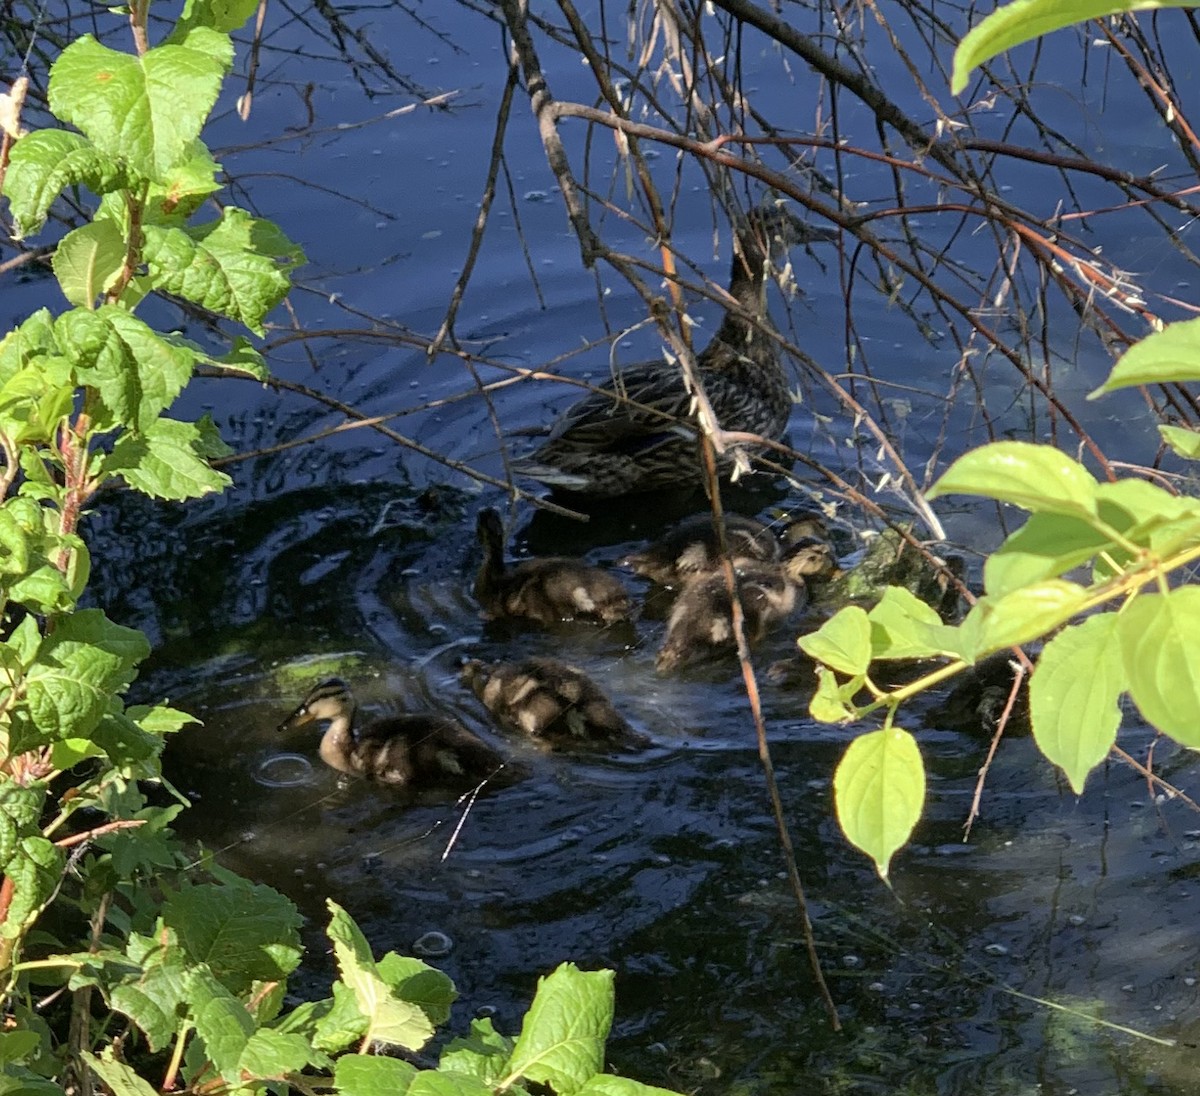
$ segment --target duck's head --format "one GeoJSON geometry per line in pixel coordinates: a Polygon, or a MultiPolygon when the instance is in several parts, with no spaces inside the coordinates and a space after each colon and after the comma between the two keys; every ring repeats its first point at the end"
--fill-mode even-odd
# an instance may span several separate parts
{"type": "Polygon", "coordinates": [[[828,541],[817,537],[807,536],[794,541],[784,554],[782,564],[784,572],[792,581],[802,581],[809,578],[826,577],[834,573],[837,566],[833,551],[828,541]]]}
{"type": "Polygon", "coordinates": [[[477,533],[480,543],[488,547],[504,544],[505,535],[501,516],[497,510],[490,507],[480,511],[477,520],[477,533]]]}
{"type": "Polygon", "coordinates": [[[280,724],[278,731],[289,731],[315,722],[353,716],[356,706],[352,691],[344,679],[332,678],[312,688],[299,707],[280,724]]]}

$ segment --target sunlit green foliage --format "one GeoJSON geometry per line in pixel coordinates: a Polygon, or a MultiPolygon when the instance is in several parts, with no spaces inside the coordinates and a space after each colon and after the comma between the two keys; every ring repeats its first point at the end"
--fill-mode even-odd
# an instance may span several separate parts
{"type": "MultiPolygon", "coordinates": [[[[260,336],[268,314],[288,293],[290,272],[304,256],[275,226],[232,206],[208,215],[203,200],[218,189],[217,166],[199,136],[234,54],[230,34],[257,8],[257,0],[191,0],[166,42],[124,55],[85,35],[68,46],[50,72],[49,107],[79,131],[46,129],[17,140],[4,182],[10,213],[24,235],[40,231],[62,191],[96,199],[91,219],[59,241],[52,268],[68,308],[57,315],[41,309],[0,341],[0,866],[0,982],[6,1025],[0,1036],[0,1092],[38,1096],[91,1089],[86,1070],[117,1096],[150,1096],[158,1092],[330,1090],[354,1096],[523,1092],[522,1082],[550,1083],[560,1095],[659,1092],[603,1073],[603,1049],[613,1015],[612,976],[564,966],[544,980],[517,1039],[501,1036],[485,1021],[447,1047],[436,1069],[374,1055],[377,1046],[422,1051],[448,1018],[455,991],[448,977],[417,960],[389,953],[378,961],[348,913],[331,903],[329,934],[340,972],[330,998],[283,1010],[287,979],[301,961],[298,912],[284,896],[215,868],[188,865],[170,827],[183,804],[153,805],[145,791],[160,780],[163,739],[194,720],[162,704],[127,708],[120,699],[150,651],[145,636],[78,605],[91,568],[78,523],[100,487],[115,482],[153,497],[181,501],[222,490],[230,481],[210,461],[229,452],[211,420],[181,421],[167,415],[200,363],[264,377],[265,362],[242,336],[220,360],[185,339],[156,331],[134,313],[148,295],[167,292],[260,336]],[[29,1004],[46,986],[62,1005],[46,1021],[29,1004]],[[51,934],[73,924],[81,938],[58,940],[51,934]],[[60,917],[41,917],[52,902],[60,917]]],[[[125,14],[145,33],[146,4],[125,14]]]]}

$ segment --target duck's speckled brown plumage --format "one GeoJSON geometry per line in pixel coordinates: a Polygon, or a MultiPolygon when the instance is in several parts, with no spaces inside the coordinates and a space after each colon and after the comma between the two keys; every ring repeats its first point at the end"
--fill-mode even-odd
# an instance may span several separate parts
{"type": "Polygon", "coordinates": [[[500,724],[555,749],[629,748],[645,744],[645,739],[629,725],[598,686],[578,668],[552,658],[531,658],[516,662],[498,662],[490,665],[478,660],[468,660],[462,667],[462,678],[500,724]]]}
{"type": "Polygon", "coordinates": [[[490,508],[481,512],[478,519],[478,533],[483,552],[483,560],[475,580],[474,593],[485,614],[492,618],[522,618],[544,624],[579,619],[609,624],[629,619],[632,611],[628,592],[617,575],[572,559],[556,557],[525,560],[511,565],[505,564],[503,526],[498,512],[490,508]]]}
{"type": "MultiPolygon", "coordinates": [[[[655,359],[623,369],[617,381],[575,403],[556,422],[547,441],[530,456],[513,464],[514,471],[560,490],[597,497],[612,497],[643,491],[699,485],[700,477],[692,395],[685,387],[678,364],[655,359]]],[[[793,404],[766,307],[766,283],[770,256],[798,243],[823,237],[786,210],[773,206],[753,210],[737,233],[728,291],[738,308],[728,309],[717,332],[697,357],[697,367],[708,399],[722,428],[779,440],[785,431],[793,404]]]]}
{"type": "MultiPolygon", "coordinates": [[[[781,563],[747,562],[735,568],[739,599],[743,610],[744,634],[749,645],[759,643],[774,625],[805,605],[807,598],[805,577],[830,573],[834,566],[833,553],[826,542],[810,538],[788,549],[781,563]]],[[[734,649],[736,644],[732,621],[732,600],[724,572],[719,570],[695,576],[685,584],[668,617],[666,634],[656,660],[656,669],[661,673],[671,671],[713,654],[734,649]]]]}
{"type": "Polygon", "coordinates": [[[355,730],[353,726],[357,706],[351,688],[341,679],[330,679],[310,690],[302,704],[281,723],[279,731],[289,731],[321,721],[329,721],[318,750],[323,761],[337,771],[396,787],[470,788],[495,775],[505,766],[504,758],[455,719],[436,713],[412,713],[387,717],[355,730]]]}

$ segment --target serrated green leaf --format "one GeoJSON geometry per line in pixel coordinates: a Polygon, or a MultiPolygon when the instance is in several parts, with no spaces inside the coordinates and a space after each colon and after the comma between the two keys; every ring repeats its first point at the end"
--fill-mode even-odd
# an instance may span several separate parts
{"type": "Polygon", "coordinates": [[[128,179],[119,161],[99,151],[80,135],[59,129],[43,129],[30,134],[12,146],[10,163],[4,181],[3,193],[10,200],[10,209],[17,226],[17,237],[22,238],[39,232],[53,203],[67,187],[83,185],[98,196],[126,187],[128,179]]]}
{"type": "Polygon", "coordinates": [[[370,1040],[383,1042],[413,1050],[419,1050],[433,1035],[433,1026],[419,1006],[399,999],[380,976],[368,943],[349,914],[335,902],[327,900],[331,921],[327,931],[332,943],[342,979],[353,992],[358,1009],[368,1020],[367,1036],[370,1040]]]}
{"type": "Polygon", "coordinates": [[[158,1096],[156,1089],[139,1075],[133,1068],[126,1064],[115,1060],[111,1047],[107,1047],[99,1057],[85,1051],[81,1052],[81,1058],[88,1066],[112,1092],[114,1096],[158,1096]]]}
{"type": "Polygon", "coordinates": [[[317,1015],[312,1038],[314,1047],[327,1053],[334,1054],[346,1049],[353,1043],[360,1042],[368,1028],[368,1020],[360,1010],[353,990],[343,982],[337,981],[332,986],[332,1001],[322,1002],[328,1007],[317,1015]]]}
{"type": "Polygon", "coordinates": [[[522,1077],[549,1085],[561,1096],[571,1096],[589,1079],[603,1068],[604,1048],[612,1023],[614,1003],[612,970],[585,972],[570,963],[563,963],[551,974],[540,979],[534,1001],[526,1014],[509,1062],[510,1078],[522,1077]]]}
{"type": "Polygon", "coordinates": [[[43,308],[36,311],[16,328],[9,331],[0,341],[0,383],[5,383],[21,369],[35,359],[59,354],[59,349],[54,332],[54,318],[48,309],[43,308]]]}
{"type": "Polygon", "coordinates": [[[151,1051],[156,1053],[167,1047],[178,1035],[188,1007],[191,989],[183,958],[178,948],[160,946],[158,942],[132,933],[128,947],[130,960],[141,965],[141,970],[124,978],[105,994],[112,1008],[126,1016],[143,1034],[151,1051]]]}
{"type": "Polygon", "coordinates": [[[140,177],[160,181],[187,156],[218,96],[225,65],[205,49],[171,44],[158,46],[137,57],[111,50],[87,34],[68,45],[50,71],[49,106],[57,117],[77,127],[102,152],[126,162],[140,177]]]}
{"type": "Polygon", "coordinates": [[[202,725],[200,720],[189,713],[163,705],[139,705],[128,708],[126,714],[130,719],[136,722],[143,731],[156,736],[160,736],[176,732],[189,725],[202,725]]]}
{"type": "Polygon", "coordinates": [[[5,873],[12,885],[12,894],[4,921],[0,926],[0,937],[12,940],[19,939],[33,922],[54,893],[59,883],[65,862],[64,854],[45,838],[38,835],[18,838],[16,851],[6,864],[5,873]]]}
{"type": "Polygon", "coordinates": [[[143,254],[155,283],[167,291],[241,323],[261,336],[263,317],[285,297],[291,285],[286,272],[302,261],[299,249],[267,222],[257,220],[242,210],[228,206],[219,222],[185,229],[147,225],[143,254]]]}
{"type": "Polygon", "coordinates": [[[73,410],[75,385],[71,375],[70,364],[65,358],[45,356],[38,358],[11,376],[0,389],[0,424],[12,443],[43,442],[54,438],[61,423],[73,410]]]}
{"type": "Polygon", "coordinates": [[[272,981],[283,979],[298,965],[301,954],[298,932],[301,919],[293,903],[272,888],[232,877],[221,885],[185,886],[167,896],[162,911],[163,923],[176,931],[182,948],[194,962],[207,964],[212,973],[234,994],[243,994],[255,980],[272,981]]]}
{"type": "Polygon", "coordinates": [[[123,269],[126,257],[126,242],[112,222],[99,221],[88,224],[69,232],[57,246],[52,262],[53,269],[63,294],[72,305],[89,310],[96,301],[116,283],[123,269]]]}
{"type": "Polygon", "coordinates": [[[179,29],[189,30],[197,26],[204,26],[229,34],[243,26],[258,7],[258,0],[186,0],[180,20],[179,29]]]}
{"type": "Polygon", "coordinates": [[[1051,32],[1074,24],[1132,11],[1195,6],[1197,0],[1128,0],[1116,3],[1111,0],[1015,0],[993,12],[976,25],[962,40],[955,52],[951,82],[951,93],[957,95],[964,90],[971,71],[1006,50],[1051,32]]]}
{"type": "Polygon", "coordinates": [[[184,500],[223,490],[231,482],[228,476],[212,468],[199,453],[212,448],[212,434],[193,424],[160,417],[142,434],[121,434],[101,466],[104,475],[120,475],[129,486],[152,497],[173,500],[184,500]]]}
{"type": "Polygon", "coordinates": [[[443,1024],[449,1019],[451,1007],[458,995],[453,983],[447,975],[416,958],[388,952],[377,963],[378,974],[399,998],[419,1006],[435,1026],[443,1024]]]}
{"type": "Polygon", "coordinates": [[[469,1036],[453,1039],[444,1049],[439,1062],[439,1070],[467,1074],[494,1088],[509,1072],[508,1065],[511,1055],[514,1041],[496,1031],[490,1018],[472,1019],[469,1036]]]}
{"type": "Polygon", "coordinates": [[[1163,440],[1175,454],[1185,459],[1192,460],[1200,459],[1200,431],[1169,425],[1158,425],[1158,430],[1163,440]]]}
{"type": "Polygon", "coordinates": [[[1035,513],[1059,513],[1090,520],[1096,516],[1096,480],[1083,466],[1051,446],[1024,442],[1008,441],[986,445],[969,452],[955,461],[927,493],[930,499],[950,494],[970,494],[1008,502],[1035,513]]]}
{"type": "Polygon", "coordinates": [[[315,1055],[307,1040],[298,1035],[281,1033],[270,1029],[260,1028],[251,1035],[244,1048],[238,1063],[238,1075],[256,1078],[282,1080],[289,1074],[298,1074],[323,1056],[315,1055]]]}
{"type": "Polygon", "coordinates": [[[267,380],[270,375],[267,364],[261,353],[249,344],[244,338],[239,336],[235,339],[231,350],[220,358],[210,359],[211,364],[235,372],[247,374],[259,380],[267,380]]]}
{"type": "Polygon", "coordinates": [[[407,1093],[409,1085],[417,1073],[417,1068],[407,1062],[394,1058],[360,1054],[347,1054],[338,1058],[335,1065],[334,1080],[339,1096],[396,1096],[401,1093],[407,1093]]]}
{"type": "Polygon", "coordinates": [[[91,312],[79,310],[63,314],[55,328],[65,353],[75,362],[78,380],[95,388],[102,402],[118,423],[144,433],[150,431],[159,421],[158,417],[177,397],[190,377],[196,361],[196,353],[187,345],[160,335],[138,318],[118,307],[108,305],[91,312]]]}
{"type": "Polygon", "coordinates": [[[190,1015],[195,1025],[197,1036],[203,1040],[206,1053],[212,1064],[227,1081],[234,1082],[241,1079],[239,1067],[243,1051],[255,1029],[254,1023],[243,1003],[209,972],[202,968],[193,968],[186,975],[190,1015]]]}
{"type": "Polygon", "coordinates": [[[1117,361],[1105,382],[1087,397],[1094,399],[1105,393],[1126,387],[1147,384],[1185,383],[1200,378],[1200,320],[1188,320],[1167,325],[1160,331],[1152,333],[1130,347],[1117,361]]]}
{"type": "Polygon", "coordinates": [[[55,566],[47,563],[35,568],[9,586],[7,592],[9,600],[21,604],[42,615],[69,611],[74,607],[75,599],[62,572],[55,566]]]}
{"type": "Polygon", "coordinates": [[[990,653],[1010,647],[1016,647],[1045,635],[1066,623],[1083,607],[1088,597],[1088,591],[1077,584],[1060,579],[1052,579],[1019,588],[1000,597],[985,596],[972,607],[963,623],[964,634],[972,634],[975,646],[964,654],[966,661],[974,661],[990,653]]]}
{"type": "Polygon", "coordinates": [[[886,881],[892,856],[908,841],[922,813],[926,787],[924,767],[916,741],[911,734],[895,727],[864,733],[852,742],[838,765],[834,779],[834,797],[838,820],[848,840],[874,860],[879,876],[886,881]]]}
{"type": "Polygon", "coordinates": [[[222,189],[222,183],[216,178],[220,168],[203,142],[197,139],[186,157],[167,172],[163,179],[153,184],[149,189],[143,214],[143,225],[174,225],[182,227],[201,206],[208,197],[222,189]]]}
{"type": "MultiPolygon", "coordinates": [[[[494,1090],[472,1077],[461,1074],[427,1070],[417,1073],[404,1096],[490,1096],[494,1096],[494,1090]]],[[[504,1091],[525,1092],[518,1085],[504,1091]]]]}
{"type": "Polygon", "coordinates": [[[1187,586],[1162,594],[1141,594],[1118,613],[1118,629],[1130,694],[1144,717],[1161,731],[1185,746],[1200,747],[1200,586],[1187,586]]]}
{"type": "Polygon", "coordinates": [[[1104,613],[1064,630],[1045,645],[1030,680],[1030,706],[1033,736],[1043,755],[1063,769],[1077,795],[1082,794],[1087,774],[1107,756],[1114,743],[1121,720],[1120,697],[1127,685],[1119,638],[1117,613],[1104,613]]]}
{"type": "Polygon", "coordinates": [[[814,660],[851,676],[863,673],[869,668],[871,656],[871,628],[866,611],[857,606],[847,606],[840,610],[817,630],[800,636],[796,645],[814,660]]]}
{"type": "Polygon", "coordinates": [[[26,684],[26,702],[32,719],[50,740],[68,737],[87,737],[108,708],[111,696],[120,691],[133,679],[135,666],[149,655],[149,644],[140,632],[114,624],[99,610],[82,610],[59,620],[52,634],[42,641],[39,661],[29,669],[26,684]]]}

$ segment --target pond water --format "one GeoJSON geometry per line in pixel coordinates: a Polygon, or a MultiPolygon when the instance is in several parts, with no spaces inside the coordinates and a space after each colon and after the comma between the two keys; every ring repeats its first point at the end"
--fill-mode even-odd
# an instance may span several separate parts
{"type": "MultiPolygon", "coordinates": [[[[746,698],[731,664],[666,678],[653,673],[661,620],[627,631],[579,628],[559,633],[485,626],[472,599],[475,513],[504,496],[380,434],[361,429],[232,463],[233,491],[182,509],[131,497],[106,497],[92,521],[96,597],[115,620],[145,629],[156,649],[136,687],[137,699],[166,697],[205,721],[170,743],[168,775],[195,802],[180,826],[234,869],[288,893],[308,918],[311,955],[296,992],[319,994],[331,974],[321,935],[326,897],[347,906],[377,950],[432,951],[460,989],[457,1023],[486,1008],[512,1031],[540,975],[564,959],[618,970],[614,1067],[650,1083],[702,1093],[1180,1093],[1193,1091],[1200,1018],[1200,819],[1152,796],[1134,771],[1109,763],[1079,800],[1015,730],[991,762],[980,818],[964,843],[963,827],[989,743],[981,725],[940,695],[910,713],[932,777],[925,817],[885,887],[841,836],[831,814],[830,774],[853,732],[812,722],[803,687],[761,682],[771,747],[825,971],[846,1029],[833,1034],[814,986],[771,815],[746,698]],[[360,783],[345,786],[317,760],[315,734],[281,739],[275,729],[310,685],[335,672],[351,680],[367,714],[435,706],[454,713],[513,756],[528,775],[468,802],[409,801],[360,783]],[[566,652],[607,690],[652,745],[620,757],[543,754],[496,731],[457,680],[457,659],[566,652]]],[[[500,477],[504,471],[490,410],[463,360],[446,353],[431,361],[403,332],[437,332],[468,249],[505,74],[505,44],[494,20],[448,3],[414,18],[401,7],[269,9],[260,82],[248,124],[231,113],[244,84],[234,78],[208,138],[236,185],[233,199],[276,221],[308,251],[290,317],[281,311],[265,347],[275,375],[378,416],[426,449],[500,477]],[[427,90],[459,92],[449,107],[383,117],[415,100],[396,74],[427,90]],[[387,53],[391,74],[364,54],[364,42],[387,53]]],[[[890,290],[883,265],[847,279],[847,255],[796,253],[794,294],[772,300],[777,325],[829,374],[847,373],[925,484],[960,450],[994,435],[1069,438],[1009,363],[980,354],[970,384],[955,388],[954,366],[974,348],[923,297],[890,290]]],[[[546,367],[592,379],[659,350],[637,294],[609,272],[584,271],[522,94],[508,128],[501,192],[456,328],[485,383],[505,378],[504,366],[546,367]]],[[[988,318],[1028,338],[1012,340],[1097,438],[1131,461],[1152,458],[1157,435],[1136,394],[1083,405],[1110,360],[1064,303],[1034,287],[1019,309],[1006,298],[988,318]]],[[[1130,103],[1128,75],[1094,64],[1083,96],[1078,43],[1067,34],[1046,45],[1061,75],[1039,105],[1043,124],[1118,166],[1149,171],[1172,146],[1130,103]]],[[[305,396],[232,380],[191,388],[184,413],[210,409],[238,452],[265,450],[341,424],[344,415],[305,396]]],[[[698,502],[671,509],[618,500],[583,525],[516,507],[514,551],[565,551],[608,564],[698,502]]],[[[844,406],[802,369],[792,442],[819,460],[875,484],[890,467],[844,406]]],[[[675,201],[674,244],[719,284],[729,261],[728,231],[713,215],[704,175],[665,150],[652,162],[675,201]]],[[[740,58],[756,103],[800,128],[813,126],[813,77],[747,30],[740,58]]],[[[1139,276],[1184,295],[1189,266],[1126,213],[1087,224],[1139,276]]],[[[546,423],[573,395],[561,385],[521,383],[490,394],[502,431],[546,423]]],[[[922,213],[930,249],[951,245],[980,311],[991,297],[989,247],[922,213]]],[[[969,555],[995,545],[1010,514],[951,504],[941,511],[952,541],[969,555]]],[[[730,494],[726,504],[750,514],[805,504],[822,484],[806,476],[804,489],[768,481],[730,494]]],[[[544,66],[556,95],[591,103],[596,90],[577,54],[545,45],[544,66]]],[[[896,199],[887,165],[858,162],[841,182],[878,209],[896,199]]],[[[590,146],[592,185],[622,206],[625,185],[607,133],[590,146]]],[[[863,56],[892,91],[906,72],[882,36],[866,35],[863,56]]],[[[1,307],[10,321],[47,302],[48,282],[7,286],[1,307]]],[[[1164,778],[1194,792],[1192,754],[1159,748],[1154,764],[1164,778]]],[[[609,214],[605,241],[656,261],[643,233],[609,214]]],[[[1046,182],[1027,165],[996,181],[1012,197],[1046,182]]],[[[871,120],[849,100],[840,124],[868,144],[871,120]]],[[[760,669],[791,654],[792,636],[782,632],[761,650],[760,669]]],[[[1131,714],[1122,744],[1141,757],[1151,737],[1131,714]]],[[[1012,117],[998,110],[978,127],[1015,141],[1012,117]]],[[[843,505],[847,553],[869,519],[843,505]]],[[[1081,183],[1080,204],[1111,202],[1111,192],[1081,183]]],[[[712,302],[693,308],[702,332],[720,317],[712,302]]],[[[938,198],[937,180],[908,195],[915,205],[938,198]]],[[[796,8],[795,20],[815,32],[822,14],[796,8]]],[[[920,55],[918,32],[906,24],[897,37],[920,55]]],[[[906,108],[929,120],[914,92],[906,108]]]]}

